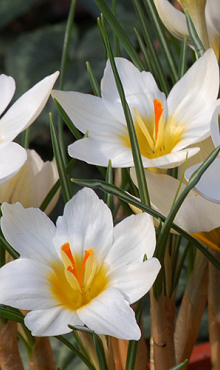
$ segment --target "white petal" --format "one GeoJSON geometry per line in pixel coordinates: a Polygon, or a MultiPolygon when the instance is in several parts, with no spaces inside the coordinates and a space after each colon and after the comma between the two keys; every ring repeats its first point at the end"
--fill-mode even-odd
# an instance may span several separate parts
{"type": "Polygon", "coordinates": [[[145,253],[149,259],[151,258],[154,252],[156,243],[155,230],[153,225],[153,221],[151,216],[145,213],[141,213],[141,214],[129,216],[121,222],[115,226],[114,231],[114,243],[111,248],[106,258],[107,263],[114,269],[118,269],[122,268],[131,264],[141,263],[144,258],[145,253]]]}
{"type": "Polygon", "coordinates": [[[8,142],[12,141],[18,134],[24,130],[36,119],[43,109],[49,97],[54,84],[60,72],[55,72],[55,73],[45,78],[21,96],[10,108],[2,118],[0,122],[1,141],[8,142]]]}
{"type": "Polygon", "coordinates": [[[56,99],[66,112],[74,124],[81,132],[86,133],[87,129],[91,137],[98,135],[101,137],[108,137],[108,133],[112,134],[116,133],[117,134],[121,132],[123,134],[125,131],[124,125],[114,118],[114,116],[107,109],[104,104],[102,99],[91,95],[74,92],[66,92],[55,90],[52,91],[52,96],[56,99]]]}
{"type": "Polygon", "coordinates": [[[80,318],[90,329],[95,331],[98,334],[103,334],[110,335],[119,339],[138,340],[140,337],[140,330],[136,322],[135,317],[134,311],[130,307],[128,302],[124,298],[120,291],[113,288],[109,288],[99,295],[88,304],[77,310],[77,312],[80,318]]]}
{"type": "Polygon", "coordinates": [[[4,146],[0,146],[0,155],[1,159],[0,166],[0,184],[7,181],[8,180],[16,174],[24,164],[27,158],[26,150],[16,143],[8,143],[8,144],[4,146]]]}
{"type": "Polygon", "coordinates": [[[107,167],[110,159],[113,168],[120,168],[129,167],[134,165],[131,149],[125,146],[119,138],[115,136],[112,138],[116,139],[113,141],[111,136],[109,136],[108,139],[102,140],[99,138],[92,138],[90,137],[79,140],[72,144],[68,148],[68,152],[71,157],[79,159],[84,161],[90,164],[95,164],[101,166],[107,167]]]}
{"type": "Polygon", "coordinates": [[[60,253],[60,248],[64,243],[69,242],[72,250],[74,253],[78,253],[84,258],[84,251],[93,248],[100,261],[102,261],[106,254],[112,244],[113,238],[113,222],[111,213],[109,209],[103,201],[99,199],[93,190],[85,188],[78,192],[66,205],[64,209],[64,215],[57,220],[57,229],[56,236],[54,240],[57,249],[57,253],[60,253]]]}
{"type": "Polygon", "coordinates": [[[55,234],[55,227],[51,220],[41,210],[32,208],[24,209],[20,203],[18,203],[11,205],[3,202],[2,209],[3,216],[1,220],[2,231],[6,238],[13,248],[19,252],[22,257],[34,259],[44,263],[50,264],[52,260],[57,260],[57,255],[53,243],[53,238],[55,234]]]}
{"type": "Polygon", "coordinates": [[[130,304],[134,303],[141,298],[149,291],[153,284],[156,278],[161,267],[159,262],[156,258],[152,258],[144,262],[130,266],[130,265],[117,270],[117,271],[112,272],[107,276],[110,280],[110,285],[120,290],[126,298],[130,304]]]}
{"type": "MultiPolygon", "coordinates": [[[[159,90],[155,81],[150,72],[141,72],[129,61],[123,58],[115,58],[116,65],[123,87],[125,94],[125,96],[131,110],[131,114],[133,115],[133,106],[137,109],[140,115],[145,117],[147,119],[154,113],[153,102],[154,99],[158,99],[162,101],[162,103],[166,111],[166,99],[164,94],[159,90]]],[[[101,93],[104,103],[111,114],[112,114],[121,122],[126,123],[121,102],[109,60],[108,59],[101,84],[101,93]]]]}
{"type": "Polygon", "coordinates": [[[174,221],[178,225],[182,228],[189,233],[193,234],[201,232],[208,232],[220,226],[220,205],[209,201],[198,195],[189,197],[184,201],[174,221]]]}
{"type": "Polygon", "coordinates": [[[50,271],[49,267],[39,262],[28,259],[19,258],[19,259],[8,263],[0,269],[0,303],[3,304],[12,306],[16,308],[27,310],[48,308],[53,306],[58,303],[53,298],[50,292],[50,284],[47,278],[47,276],[50,271]]]}
{"type": "Polygon", "coordinates": [[[14,94],[15,90],[15,83],[14,79],[10,76],[7,76],[3,74],[1,74],[0,77],[0,115],[1,115],[9,104],[14,94]]]}
{"type": "MultiPolygon", "coordinates": [[[[199,117],[198,112],[201,112],[201,120],[204,111],[212,104],[214,103],[217,97],[219,86],[219,73],[217,60],[212,49],[208,49],[202,57],[198,59],[182,78],[178,81],[171,91],[167,100],[169,116],[178,122],[182,122],[189,126],[195,115],[199,117]]],[[[207,120],[207,131],[209,130],[210,120],[207,120]]],[[[202,121],[198,118],[197,123],[198,128],[202,121]]]]}
{"type": "Polygon", "coordinates": [[[163,168],[173,168],[180,165],[181,163],[185,162],[185,161],[187,157],[189,158],[194,155],[197,154],[200,149],[198,148],[187,148],[187,149],[179,151],[180,152],[172,152],[166,155],[159,157],[151,159],[142,156],[143,164],[144,168],[150,168],[154,167],[163,168]]]}
{"type": "MultiPolygon", "coordinates": [[[[199,182],[196,184],[195,189],[201,196],[207,199],[212,202],[219,203],[220,203],[220,186],[219,188],[220,180],[220,158],[216,158],[214,161],[205,172],[202,176],[199,182]]],[[[199,164],[194,166],[193,166],[186,170],[185,176],[188,181],[190,177],[196,170],[197,170],[202,163],[199,164]]]]}
{"type": "Polygon", "coordinates": [[[155,5],[157,9],[159,16],[162,21],[167,29],[178,39],[182,39],[184,34],[188,35],[188,31],[185,17],[183,13],[170,4],[170,2],[166,0],[154,0],[155,5]]]}
{"type": "Polygon", "coordinates": [[[218,120],[218,115],[220,115],[220,105],[218,105],[215,110],[212,117],[211,124],[211,129],[210,127],[212,139],[215,146],[216,147],[218,147],[220,144],[220,130],[218,120]]]}
{"type": "Polygon", "coordinates": [[[82,321],[81,321],[76,313],[67,309],[62,306],[57,306],[49,309],[43,310],[36,310],[28,313],[25,319],[25,323],[27,327],[31,330],[33,336],[52,336],[61,335],[73,331],[67,326],[70,324],[74,326],[77,325],[83,325],[82,321]]]}

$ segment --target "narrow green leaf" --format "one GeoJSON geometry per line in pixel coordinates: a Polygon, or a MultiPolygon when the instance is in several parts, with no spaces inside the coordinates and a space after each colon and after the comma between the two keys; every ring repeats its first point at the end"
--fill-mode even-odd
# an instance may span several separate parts
{"type": "MultiPolygon", "coordinates": [[[[115,57],[120,57],[120,50],[119,41],[116,33],[113,30],[113,35],[114,49],[114,53],[115,57]]],[[[116,5],[117,1],[116,0],[112,0],[112,12],[115,17],[116,17],[116,5]]]]}
{"type": "Polygon", "coordinates": [[[183,368],[188,362],[187,358],[184,362],[171,368],[170,370],[179,370],[183,368]]]}
{"type": "Polygon", "coordinates": [[[103,344],[101,340],[95,332],[93,332],[93,339],[95,347],[98,360],[99,364],[99,369],[102,370],[108,370],[108,368],[105,355],[103,344]]]}
{"type": "MultiPolygon", "coordinates": [[[[166,220],[166,217],[151,208],[123,190],[119,188],[114,185],[108,184],[104,181],[98,180],[72,179],[70,180],[81,186],[84,186],[95,189],[99,189],[105,192],[107,192],[119,198],[125,202],[134,206],[160,220],[163,222],[166,220]]],[[[172,222],[171,226],[172,228],[187,239],[187,240],[192,242],[196,248],[198,248],[215,267],[220,271],[220,264],[206,248],[196,239],[194,237],[178,226],[172,222]]]]}
{"type": "Polygon", "coordinates": [[[92,364],[77,348],[65,338],[61,335],[57,336],[54,337],[57,339],[65,345],[76,355],[85,363],[89,370],[96,370],[94,366],[92,364]]]}
{"type": "Polygon", "coordinates": [[[205,49],[199,37],[194,25],[190,16],[188,10],[185,10],[185,14],[186,18],[187,26],[192,43],[195,49],[197,55],[200,57],[204,54],[205,50],[205,49]]]}
{"type": "Polygon", "coordinates": [[[99,8],[106,18],[111,26],[113,30],[118,37],[121,41],[127,52],[138,69],[142,71],[144,68],[143,64],[139,56],[131,42],[119,23],[110,9],[106,3],[102,0],[95,0],[95,1],[99,8]]]}
{"type": "Polygon", "coordinates": [[[51,135],[53,150],[57,165],[57,167],[59,175],[64,199],[65,203],[69,201],[71,198],[71,192],[70,183],[66,173],[64,163],[59,144],[58,138],[53,121],[52,116],[50,113],[49,118],[50,116],[50,121],[51,135]]]}
{"type": "Polygon", "coordinates": [[[18,322],[22,324],[24,324],[24,315],[19,312],[18,310],[10,309],[9,309],[5,307],[1,306],[0,309],[0,317],[5,319],[14,321],[18,322]]]}
{"type": "Polygon", "coordinates": [[[22,134],[22,146],[26,149],[30,148],[29,147],[30,133],[30,127],[28,127],[22,134]]]}
{"type": "MultiPolygon", "coordinates": [[[[202,175],[205,171],[211,164],[219,153],[220,147],[218,147],[212,152],[199,168],[191,177],[187,185],[183,191],[179,196],[175,203],[171,209],[170,212],[165,221],[158,238],[155,254],[163,266],[164,257],[166,245],[172,225],[174,219],[180,207],[190,191],[197,183],[200,179],[202,175]]],[[[154,294],[157,299],[161,293],[162,289],[162,272],[160,272],[154,285],[154,294]]]]}
{"type": "MultiPolygon", "coordinates": [[[[108,169],[107,167],[106,176],[106,182],[112,184],[113,184],[113,172],[111,162],[111,160],[109,160],[108,169]]],[[[105,200],[105,202],[112,211],[113,209],[113,196],[111,194],[105,193],[104,202],[105,200]]]]}
{"type": "MultiPolygon", "coordinates": [[[[71,37],[71,33],[73,25],[74,16],[75,12],[76,0],[72,0],[68,16],[65,34],[64,39],[62,55],[61,62],[60,74],[59,85],[59,90],[63,90],[65,78],[67,62],[71,37]]],[[[63,123],[61,118],[59,115],[58,124],[58,135],[60,146],[60,151],[65,165],[66,161],[66,149],[64,140],[64,136],[63,123]]]]}
{"type": "Polygon", "coordinates": [[[89,362],[89,359],[90,361],[89,356],[84,345],[83,344],[83,343],[76,330],[73,330],[72,333],[82,353],[85,357],[86,358],[87,358],[89,362]]]}
{"type": "Polygon", "coordinates": [[[181,46],[181,50],[179,62],[178,75],[178,79],[179,79],[185,74],[187,65],[187,35],[184,35],[183,37],[183,41],[181,46]]]}
{"type": "Polygon", "coordinates": [[[13,249],[10,245],[5,239],[2,234],[1,232],[0,235],[0,245],[15,259],[17,259],[19,257],[19,253],[13,249]]]}
{"type": "Polygon", "coordinates": [[[130,110],[126,100],[124,90],[116,66],[111,47],[109,38],[103,16],[101,19],[105,44],[107,49],[112,69],[114,75],[117,88],[121,101],[127,125],[131,146],[132,153],[135,166],[136,174],[137,178],[140,197],[142,201],[146,204],[150,205],[150,201],[147,186],[145,174],[144,170],[141,156],[138,142],[130,110]]]}
{"type": "MultiPolygon", "coordinates": [[[[126,366],[125,370],[134,370],[135,366],[136,357],[137,351],[138,341],[134,340],[130,340],[129,343],[127,355],[126,366]]],[[[140,325],[141,320],[143,303],[142,304],[142,299],[138,301],[137,306],[135,313],[137,323],[140,325]]]]}
{"type": "Polygon", "coordinates": [[[172,50],[171,49],[167,38],[166,35],[165,29],[159,17],[155,6],[153,0],[143,0],[144,4],[149,16],[151,23],[154,27],[156,33],[164,55],[167,61],[168,66],[171,78],[173,83],[176,83],[178,79],[177,67],[172,50]]]}
{"type": "Polygon", "coordinates": [[[101,94],[99,85],[96,78],[90,65],[89,62],[86,62],[87,70],[89,78],[91,85],[92,88],[95,95],[99,97],[101,97],[101,94]]]}
{"type": "Polygon", "coordinates": [[[53,99],[57,107],[60,114],[67,126],[70,130],[74,136],[77,140],[82,138],[82,135],[74,125],[73,123],[70,119],[68,115],[67,115],[65,111],[59,103],[54,97],[53,99]]]}
{"type": "Polygon", "coordinates": [[[135,28],[134,30],[136,34],[139,47],[143,56],[146,67],[145,70],[151,72],[152,74],[154,73],[152,65],[152,59],[148,53],[148,52],[147,48],[142,39],[142,38],[139,33],[135,28]]]}
{"type": "Polygon", "coordinates": [[[161,89],[166,93],[164,94],[168,95],[170,89],[165,75],[164,74],[163,69],[159,58],[158,56],[158,52],[156,51],[155,46],[152,39],[152,35],[150,33],[148,23],[145,17],[144,17],[142,8],[140,4],[139,0],[133,0],[133,2],[134,8],[140,23],[142,31],[145,41],[146,44],[149,49],[152,66],[153,66],[155,75],[157,78],[161,86],[161,89]]]}

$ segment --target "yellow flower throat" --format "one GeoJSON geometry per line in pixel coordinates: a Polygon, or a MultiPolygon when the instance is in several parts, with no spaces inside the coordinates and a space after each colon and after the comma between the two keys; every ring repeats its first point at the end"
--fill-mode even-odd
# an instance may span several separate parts
{"type": "MultiPolygon", "coordinates": [[[[148,120],[140,115],[138,111],[134,106],[133,110],[135,115],[134,124],[137,137],[140,149],[141,155],[150,159],[159,157],[170,153],[172,150],[178,143],[181,139],[181,137],[185,130],[183,124],[176,124],[176,120],[171,117],[165,122],[163,116],[163,106],[161,101],[157,99],[153,100],[154,108],[154,113],[150,119],[148,120]]],[[[131,148],[130,139],[128,134],[126,135],[122,135],[123,144],[130,148],[131,148]]]]}
{"type": "Polygon", "coordinates": [[[106,268],[103,263],[100,268],[93,249],[85,250],[83,258],[77,254],[73,255],[69,243],[65,243],[61,248],[61,252],[62,262],[51,265],[52,269],[49,275],[48,279],[51,285],[51,291],[55,299],[61,304],[72,310],[76,310],[89,302],[103,291],[106,287],[108,280],[106,276],[106,268]]]}

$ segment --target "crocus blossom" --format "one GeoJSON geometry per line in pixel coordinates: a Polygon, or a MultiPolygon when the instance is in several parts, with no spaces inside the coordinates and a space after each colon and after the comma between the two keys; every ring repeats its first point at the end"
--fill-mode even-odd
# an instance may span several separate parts
{"type": "MultiPolygon", "coordinates": [[[[219,57],[220,27],[219,23],[220,15],[220,9],[218,0],[206,0],[208,1],[200,0],[178,0],[183,8],[188,10],[191,17],[193,21],[198,34],[205,47],[205,48],[210,47],[214,50],[217,58],[219,57]]],[[[158,13],[162,21],[168,30],[178,39],[182,39],[184,34],[187,35],[189,44],[191,44],[187,27],[186,20],[184,13],[178,10],[167,0],[154,0],[158,13]]]]}
{"type": "Polygon", "coordinates": [[[77,193],[65,206],[64,215],[58,218],[56,227],[45,214],[38,209],[32,208],[24,209],[19,202],[13,205],[5,203],[2,206],[3,217],[1,222],[2,230],[7,240],[20,254],[20,258],[7,264],[0,269],[0,303],[26,310],[32,310],[25,316],[25,323],[35,336],[46,336],[63,334],[71,331],[68,325],[85,325],[99,334],[106,334],[120,338],[138,340],[140,336],[140,330],[136,322],[134,313],[130,305],[142,297],[151,287],[160,269],[160,264],[158,260],[152,257],[155,247],[155,232],[152,219],[148,214],[143,214],[129,217],[114,227],[111,213],[109,209],[97,196],[91,189],[85,188],[77,193]],[[145,254],[148,260],[143,261],[145,254]]]}
{"type": "MultiPolygon", "coordinates": [[[[211,117],[216,103],[219,85],[219,77],[218,64],[214,52],[210,49],[200,58],[176,84],[171,91],[167,99],[164,94],[159,90],[153,77],[149,72],[141,72],[131,63],[127,60],[122,58],[115,59],[118,72],[121,79],[133,119],[142,157],[144,168],[151,167],[172,168],[185,161],[187,153],[189,157],[197,153],[200,149],[187,147],[204,139],[209,135],[211,117]]],[[[134,165],[126,122],[114,77],[109,61],[108,60],[101,84],[101,98],[76,92],[53,91],[52,95],[61,105],[77,128],[84,133],[89,132],[88,136],[71,144],[68,149],[71,157],[77,158],[96,165],[107,166],[110,158],[113,167],[129,167],[134,165]]]]}
{"type": "MultiPolygon", "coordinates": [[[[25,150],[19,144],[12,142],[16,136],[30,126],[42,111],[50,95],[51,91],[60,72],[55,72],[55,73],[45,78],[21,96],[7,111],[0,119],[0,155],[1,159],[0,166],[0,183],[6,181],[17,173],[27,159],[27,155],[25,150]]],[[[9,104],[15,92],[15,82],[12,77],[2,74],[0,77],[0,115],[2,115],[9,104]]]]}
{"type": "MultiPolygon", "coordinates": [[[[202,176],[198,183],[196,184],[195,189],[201,196],[207,199],[212,202],[220,203],[220,160],[219,155],[208,168],[202,176]]],[[[216,108],[213,114],[211,122],[211,136],[215,147],[218,147],[220,144],[220,132],[219,123],[220,109],[220,105],[216,107],[216,108]]],[[[188,182],[190,177],[199,167],[203,162],[195,165],[187,169],[185,173],[185,177],[188,182]]]]}
{"type": "MultiPolygon", "coordinates": [[[[51,161],[44,162],[37,153],[33,150],[27,150],[27,159],[25,163],[22,167],[17,174],[7,181],[0,185],[0,203],[6,202],[11,204],[19,202],[26,208],[30,207],[34,207],[39,208],[47,195],[59,177],[57,169],[55,160],[51,161]]],[[[49,214],[55,206],[58,200],[60,191],[58,191],[53,198],[45,210],[46,214],[49,214]]]]}
{"type": "MultiPolygon", "coordinates": [[[[174,223],[189,233],[201,240],[198,234],[201,233],[208,233],[213,230],[220,227],[220,206],[205,199],[193,190],[191,190],[181,206],[174,220],[174,223]]],[[[156,174],[146,169],[145,171],[151,203],[152,207],[157,211],[166,217],[167,217],[171,209],[175,199],[175,195],[179,195],[185,188],[186,184],[182,183],[180,186],[180,181],[166,174],[156,174]]],[[[131,176],[135,184],[137,183],[135,172],[133,168],[131,170],[131,176]]]]}

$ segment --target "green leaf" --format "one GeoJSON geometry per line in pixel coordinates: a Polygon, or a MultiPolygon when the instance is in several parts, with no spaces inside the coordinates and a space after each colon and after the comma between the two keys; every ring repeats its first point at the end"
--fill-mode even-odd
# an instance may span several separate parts
{"type": "Polygon", "coordinates": [[[183,37],[183,41],[182,43],[180,57],[179,61],[178,76],[179,79],[185,74],[187,66],[186,64],[187,58],[187,35],[184,35],[183,37]]]}
{"type": "Polygon", "coordinates": [[[146,179],[143,165],[141,155],[137,138],[131,114],[125,95],[123,87],[116,66],[111,47],[109,38],[103,17],[101,17],[102,28],[105,44],[107,50],[111,65],[115,80],[117,88],[121,101],[127,125],[131,146],[132,153],[135,167],[138,184],[139,192],[141,200],[146,204],[150,205],[150,201],[148,191],[146,179]]]}
{"type": "Polygon", "coordinates": [[[190,16],[188,10],[185,10],[185,14],[186,18],[187,26],[192,43],[195,49],[197,55],[200,57],[204,54],[205,50],[205,49],[199,37],[194,25],[190,16]]]}
{"type": "Polygon", "coordinates": [[[152,35],[150,34],[149,25],[145,17],[144,17],[142,8],[140,4],[139,0],[133,0],[133,4],[138,18],[141,26],[142,31],[145,41],[147,47],[148,47],[150,54],[150,58],[152,66],[163,91],[164,91],[166,95],[169,93],[169,86],[167,82],[166,76],[164,74],[162,66],[156,49],[154,43],[152,39],[152,35]]]}
{"type": "Polygon", "coordinates": [[[178,79],[177,68],[176,62],[174,58],[173,52],[171,49],[166,36],[165,29],[159,17],[155,6],[153,0],[143,0],[146,9],[150,18],[152,24],[155,30],[164,55],[167,61],[171,78],[173,83],[176,83],[178,79]]]}
{"type": "MultiPolygon", "coordinates": [[[[119,198],[127,203],[132,205],[140,209],[144,212],[146,212],[155,217],[163,222],[166,220],[166,217],[146,205],[136,198],[119,188],[114,185],[108,184],[107,185],[105,181],[97,180],[71,179],[71,181],[81,186],[84,186],[95,189],[99,189],[105,192],[107,192],[119,198]]],[[[172,223],[171,226],[172,228],[187,239],[187,240],[192,242],[196,248],[198,248],[215,267],[220,271],[220,264],[207,249],[196,239],[174,223],[172,223]]]]}
{"type": "Polygon", "coordinates": [[[108,368],[105,355],[103,344],[100,337],[93,331],[93,338],[95,347],[98,360],[99,364],[99,366],[100,370],[107,370],[108,368]]]}
{"type": "Polygon", "coordinates": [[[21,323],[22,324],[24,324],[24,315],[20,312],[17,310],[11,309],[5,308],[7,307],[0,306],[0,317],[3,318],[21,323]]]}
{"type": "Polygon", "coordinates": [[[171,368],[170,370],[179,370],[183,368],[188,362],[187,358],[184,362],[171,368]]]}
{"type": "Polygon", "coordinates": [[[92,370],[96,370],[95,368],[89,360],[71,343],[63,336],[61,335],[57,336],[54,337],[57,339],[65,345],[76,355],[85,363],[88,368],[88,369],[92,370]]]}
{"type": "MultiPolygon", "coordinates": [[[[134,370],[135,366],[136,357],[138,344],[138,341],[134,340],[130,340],[129,343],[127,355],[126,366],[125,370],[134,370]]],[[[137,306],[135,313],[137,323],[140,325],[141,320],[143,303],[142,304],[142,299],[138,301],[137,306]]]]}
{"type": "Polygon", "coordinates": [[[118,37],[121,41],[127,52],[131,58],[132,60],[139,70],[143,70],[144,68],[143,64],[139,56],[131,42],[118,21],[106,3],[102,0],[95,0],[96,3],[108,21],[112,28],[114,32],[118,37]]]}
{"type": "Polygon", "coordinates": [[[53,148],[54,155],[56,160],[57,167],[60,179],[61,186],[65,203],[69,201],[70,200],[72,195],[71,192],[70,182],[66,172],[59,144],[58,138],[53,121],[51,113],[50,115],[51,137],[53,148]]]}

